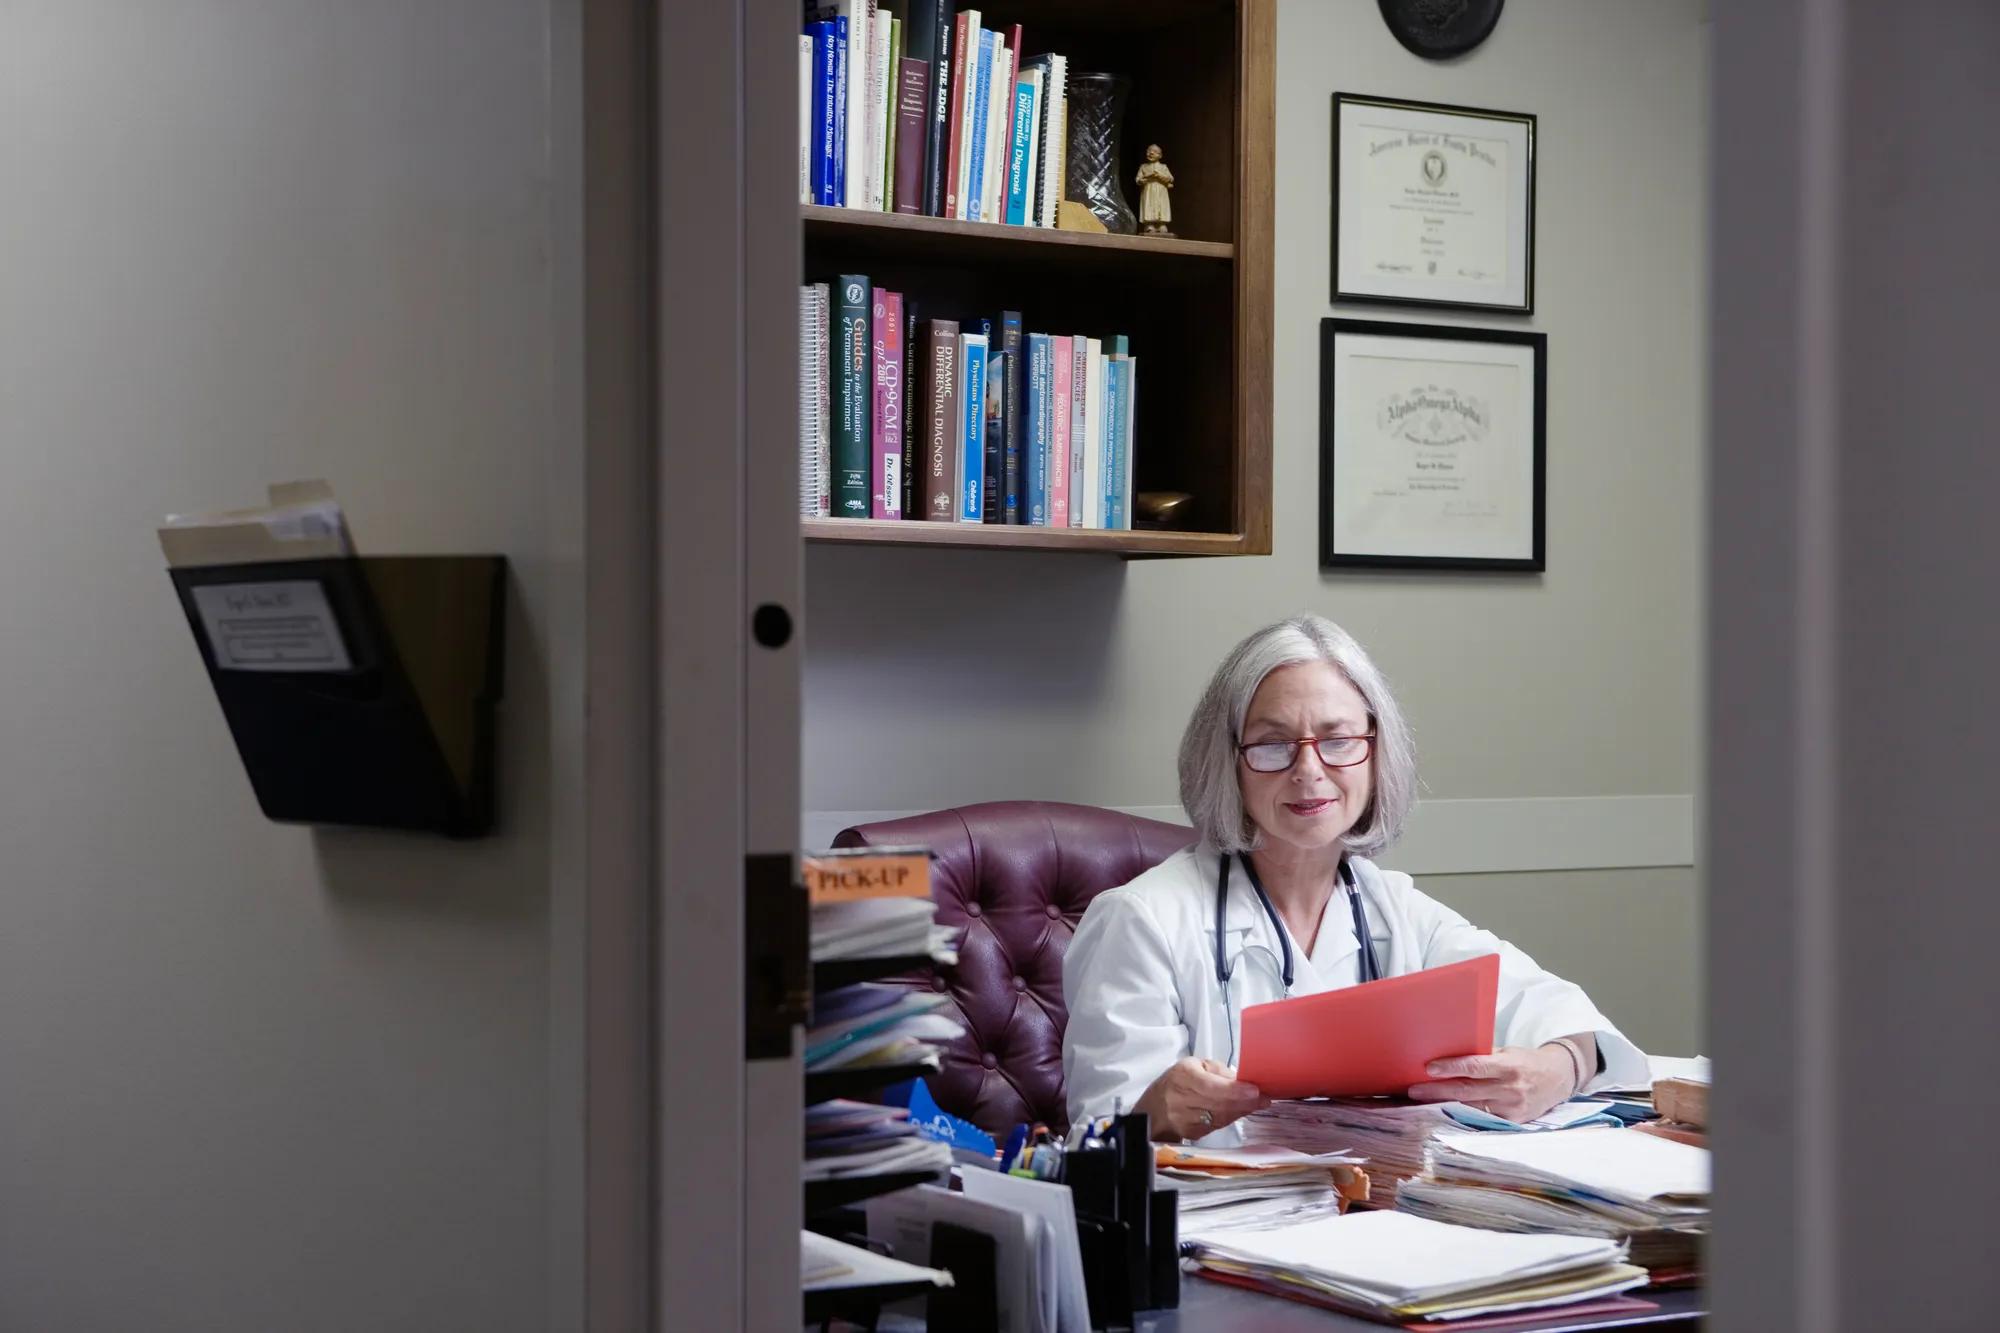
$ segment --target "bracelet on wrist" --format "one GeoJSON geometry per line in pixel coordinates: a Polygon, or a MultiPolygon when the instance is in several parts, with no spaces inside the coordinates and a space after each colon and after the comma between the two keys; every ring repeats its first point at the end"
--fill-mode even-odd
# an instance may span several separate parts
{"type": "Polygon", "coordinates": [[[1545,1044],[1560,1047],[1568,1057],[1572,1068],[1573,1079],[1572,1087],[1566,1096],[1573,1096],[1580,1092],[1585,1081],[1582,1056],[1575,1043],[1566,1038],[1556,1038],[1545,1044]]]}

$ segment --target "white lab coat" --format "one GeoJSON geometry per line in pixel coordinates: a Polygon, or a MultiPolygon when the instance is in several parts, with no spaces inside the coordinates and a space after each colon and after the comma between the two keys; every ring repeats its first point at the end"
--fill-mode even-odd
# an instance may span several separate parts
{"type": "MultiPolygon", "coordinates": [[[[1227,997],[1217,979],[1214,952],[1217,852],[1205,846],[1182,850],[1125,885],[1099,894],[1082,917],[1065,958],[1064,993],[1068,1016],[1062,1054],[1071,1122],[1130,1107],[1168,1066],[1190,1054],[1233,1066],[1242,1008],[1283,997],[1278,930],[1284,930],[1294,958],[1293,995],[1313,994],[1359,983],[1358,949],[1347,890],[1339,887],[1327,903],[1312,956],[1263,910],[1241,864],[1232,865],[1225,921],[1225,958],[1233,963],[1227,997]]],[[[1584,1088],[1648,1082],[1646,1057],[1603,1016],[1580,988],[1540,968],[1531,957],[1417,890],[1410,877],[1350,857],[1382,976],[1395,976],[1494,953],[1501,958],[1496,1013],[1495,1045],[1529,1047],[1569,1034],[1595,1033],[1604,1068],[1584,1088]]],[[[1240,1141],[1237,1126],[1228,1126],[1202,1141],[1215,1146],[1240,1141]]]]}

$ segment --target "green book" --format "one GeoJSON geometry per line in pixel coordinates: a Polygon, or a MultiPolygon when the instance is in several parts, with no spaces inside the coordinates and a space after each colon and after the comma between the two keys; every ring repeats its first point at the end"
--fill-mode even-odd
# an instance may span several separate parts
{"type": "Polygon", "coordinates": [[[832,512],[835,517],[868,518],[870,514],[870,464],[872,392],[871,283],[867,275],[841,275],[838,279],[834,353],[838,368],[833,377],[833,439],[832,444],[834,479],[832,512]]]}
{"type": "Polygon", "coordinates": [[[902,20],[892,17],[890,21],[890,51],[883,78],[887,84],[885,103],[885,123],[882,137],[884,154],[882,170],[884,204],[883,211],[893,213],[895,209],[894,189],[896,160],[897,112],[899,105],[900,66],[902,50],[902,20]]]}

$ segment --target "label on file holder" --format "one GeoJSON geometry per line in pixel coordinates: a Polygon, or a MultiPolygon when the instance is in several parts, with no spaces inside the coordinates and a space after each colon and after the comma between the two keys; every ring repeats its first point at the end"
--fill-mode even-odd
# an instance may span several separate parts
{"type": "Polygon", "coordinates": [[[314,579],[267,582],[206,584],[192,588],[192,597],[203,622],[215,664],[219,669],[270,672],[350,671],[352,665],[344,640],[321,583],[314,579]]]}

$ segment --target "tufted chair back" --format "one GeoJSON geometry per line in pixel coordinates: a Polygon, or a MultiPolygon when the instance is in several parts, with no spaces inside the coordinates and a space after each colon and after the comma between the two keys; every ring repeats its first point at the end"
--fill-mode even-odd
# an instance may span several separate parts
{"type": "Polygon", "coordinates": [[[1193,841],[1192,829],[1090,806],[1024,801],[979,804],[849,828],[835,838],[835,846],[926,845],[933,853],[933,891],[939,923],[963,928],[956,966],[899,980],[950,992],[967,1033],[949,1045],[931,1089],[942,1108],[997,1134],[1025,1121],[1067,1127],[1061,1052],[1066,1015],[1062,984],[1063,958],[1077,920],[1097,893],[1125,883],[1193,841]]]}

